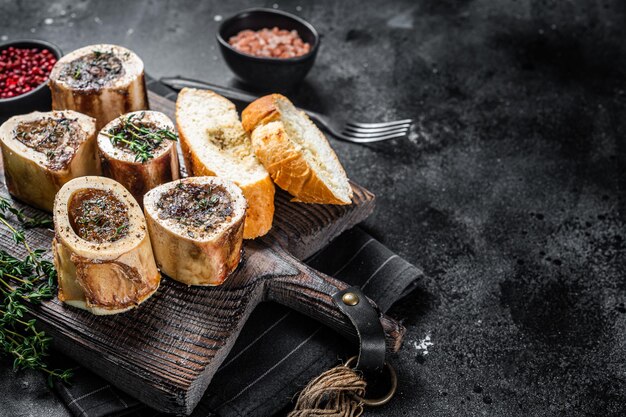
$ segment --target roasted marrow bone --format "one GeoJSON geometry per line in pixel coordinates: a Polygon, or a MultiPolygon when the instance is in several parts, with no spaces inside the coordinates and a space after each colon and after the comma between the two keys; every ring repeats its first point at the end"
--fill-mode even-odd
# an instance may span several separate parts
{"type": "Polygon", "coordinates": [[[58,273],[59,289],[58,296],[60,300],[72,306],[87,310],[97,315],[116,314],[136,307],[156,291],[160,282],[160,275],[155,262],[144,216],[137,202],[122,185],[109,178],[90,176],[75,179],[64,185],[55,198],[54,213],[55,236],[53,240],[54,263],[58,273]]]}
{"type": "Polygon", "coordinates": [[[144,75],[144,66],[142,60],[133,52],[120,46],[104,44],[83,47],[70,53],[59,60],[51,71],[49,84],[52,94],[52,109],[69,109],[76,110],[97,118],[97,130],[120,115],[132,111],[147,109],[148,105],[144,75]]]}
{"type": "Polygon", "coordinates": [[[230,181],[215,177],[190,177],[159,186],[147,193],[144,199],[144,208],[148,227],[157,263],[162,272],[176,280],[189,285],[219,285],[235,270],[240,261],[246,208],[246,201],[240,188],[230,181]]]}
{"type": "Polygon", "coordinates": [[[112,121],[101,130],[98,136],[98,148],[104,175],[114,179],[126,187],[141,205],[143,201],[144,194],[156,186],[179,178],[179,165],[176,147],[177,136],[172,121],[163,113],[152,111],[138,111],[121,116],[112,121]]]}
{"type": "Polygon", "coordinates": [[[95,119],[75,111],[54,111],[44,113],[38,112],[12,117],[0,127],[0,139],[7,187],[10,193],[28,204],[47,211],[52,211],[55,195],[64,184],[73,178],[88,175],[100,175],[101,171],[96,149],[96,140],[95,119]]]}

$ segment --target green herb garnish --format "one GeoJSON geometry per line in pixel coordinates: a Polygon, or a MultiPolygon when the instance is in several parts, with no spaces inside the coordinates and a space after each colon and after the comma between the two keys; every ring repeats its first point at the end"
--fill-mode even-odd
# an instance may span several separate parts
{"type": "Polygon", "coordinates": [[[118,236],[128,229],[128,224],[124,224],[116,228],[115,235],[116,238],[118,236]]]}
{"type": "Polygon", "coordinates": [[[203,198],[198,202],[198,206],[200,209],[204,209],[208,207],[209,205],[209,200],[205,198],[203,198]]]}
{"type": "Polygon", "coordinates": [[[39,220],[28,217],[22,211],[13,206],[9,200],[0,197],[0,225],[11,231],[14,242],[23,246],[27,253],[24,259],[19,259],[0,249],[0,353],[12,357],[14,370],[25,369],[33,369],[42,371],[48,374],[49,384],[56,378],[67,382],[72,376],[72,370],[49,369],[45,362],[51,338],[36,329],[36,323],[34,319],[27,320],[24,316],[28,313],[30,305],[52,298],[56,282],[56,271],[52,263],[43,259],[44,250],[38,249],[33,250],[26,241],[23,231],[17,230],[8,220],[8,214],[14,214],[24,227],[50,226],[50,219],[39,220]]]}
{"type": "Polygon", "coordinates": [[[219,197],[218,196],[213,194],[209,197],[211,198],[202,198],[202,199],[198,201],[198,208],[202,210],[206,209],[215,205],[219,201],[219,197]]]}
{"type": "Polygon", "coordinates": [[[113,145],[124,146],[135,154],[135,160],[144,163],[155,156],[151,153],[165,140],[176,141],[178,140],[177,134],[166,128],[158,128],[143,124],[141,121],[144,116],[144,112],[133,114],[121,120],[121,125],[111,129],[107,132],[102,132],[105,136],[109,137],[113,145]]]}
{"type": "Polygon", "coordinates": [[[42,227],[43,228],[51,228],[53,225],[52,219],[48,218],[34,218],[27,215],[20,209],[12,205],[12,203],[8,199],[0,197],[0,219],[4,219],[6,222],[6,216],[7,212],[15,215],[24,228],[27,229],[42,227]]]}

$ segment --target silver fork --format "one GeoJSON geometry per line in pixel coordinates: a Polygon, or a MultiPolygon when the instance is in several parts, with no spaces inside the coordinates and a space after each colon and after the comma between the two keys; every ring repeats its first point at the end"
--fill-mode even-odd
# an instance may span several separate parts
{"type": "MultiPolygon", "coordinates": [[[[301,109],[320,127],[338,139],[349,142],[356,143],[373,143],[407,136],[411,125],[413,123],[412,119],[406,119],[388,122],[370,123],[363,123],[349,120],[344,123],[339,123],[322,114],[309,110],[301,109]]],[[[226,87],[219,86],[206,82],[180,77],[164,77],[159,80],[162,83],[175,90],[180,90],[185,87],[196,88],[209,89],[233,101],[243,104],[248,104],[259,98],[243,91],[226,87]]]]}

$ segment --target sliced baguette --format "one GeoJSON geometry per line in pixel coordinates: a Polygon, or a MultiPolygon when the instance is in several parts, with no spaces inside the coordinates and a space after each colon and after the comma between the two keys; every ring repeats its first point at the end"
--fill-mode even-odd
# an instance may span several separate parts
{"type": "Polygon", "coordinates": [[[179,93],[176,105],[176,118],[185,164],[191,176],[218,176],[235,182],[242,190],[248,204],[248,208],[244,225],[244,239],[251,239],[265,234],[271,229],[274,211],[274,198],[275,188],[267,171],[258,160],[252,149],[249,137],[242,127],[234,103],[211,91],[185,88],[179,93]]]}
{"type": "Polygon", "coordinates": [[[250,135],[253,149],[258,158],[268,171],[276,184],[294,196],[294,201],[324,204],[351,204],[352,190],[345,172],[335,153],[323,134],[308,117],[304,112],[300,111],[285,97],[279,94],[272,94],[258,99],[249,105],[242,113],[242,122],[245,129],[250,135]]]}

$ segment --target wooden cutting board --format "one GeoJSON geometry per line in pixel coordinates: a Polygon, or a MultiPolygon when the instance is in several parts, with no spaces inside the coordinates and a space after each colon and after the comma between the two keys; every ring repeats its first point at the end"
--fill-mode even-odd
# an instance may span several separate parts
{"type": "MultiPolygon", "coordinates": [[[[292,204],[288,195],[277,188],[274,224],[270,233],[263,238],[245,242],[243,261],[237,271],[220,287],[187,287],[164,276],[158,292],[136,310],[113,316],[95,316],[81,310],[65,306],[55,298],[34,308],[33,317],[37,319],[40,328],[54,338],[54,347],[126,392],[160,411],[188,415],[201,398],[213,375],[227,355],[247,318],[258,303],[266,300],[277,301],[320,320],[350,338],[355,339],[355,333],[347,318],[334,305],[330,295],[347,285],[310,269],[299,261],[313,254],[342,232],[365,219],[374,209],[374,195],[362,187],[352,183],[354,194],[353,204],[348,206],[292,204]]],[[[27,231],[26,237],[32,248],[47,249],[46,258],[51,259],[52,230],[31,229],[27,231]]],[[[381,316],[387,339],[388,350],[397,351],[405,329],[394,321],[381,316]]],[[[174,120],[174,102],[151,93],[149,97],[152,110],[163,111],[174,120]]],[[[15,245],[8,230],[2,227],[0,234],[0,248],[18,256],[25,256],[23,249],[15,245]]],[[[3,186],[0,195],[9,196],[3,186]]],[[[25,208],[31,215],[36,210],[25,208]]]]}

